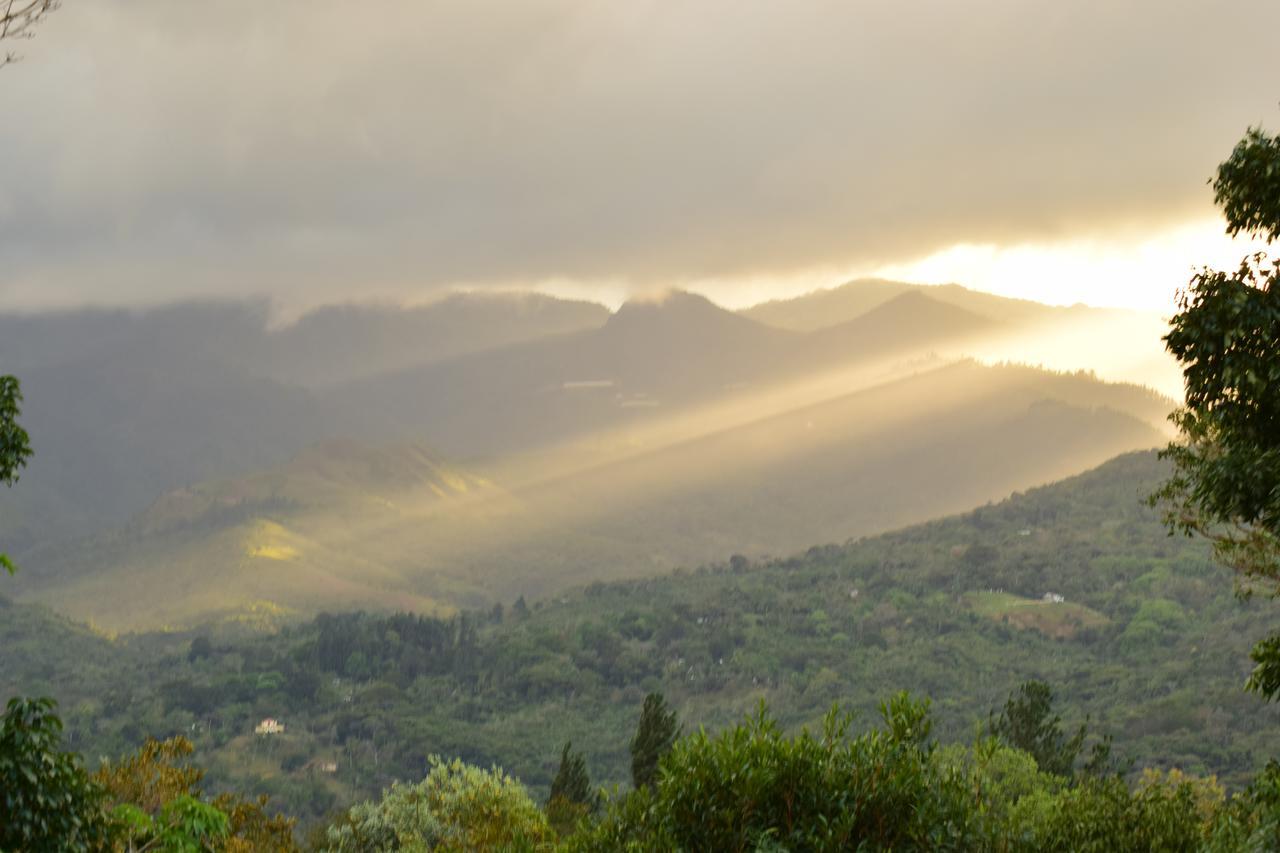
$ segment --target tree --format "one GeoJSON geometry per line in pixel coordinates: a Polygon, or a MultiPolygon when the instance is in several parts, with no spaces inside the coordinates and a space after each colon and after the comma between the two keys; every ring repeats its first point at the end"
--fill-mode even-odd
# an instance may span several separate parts
{"type": "Polygon", "coordinates": [[[552,832],[543,813],[534,805],[523,785],[496,767],[487,771],[455,760],[447,764],[437,756],[429,757],[431,769],[425,780],[415,785],[392,784],[380,801],[359,803],[327,831],[327,849],[333,853],[359,853],[400,849],[427,850],[546,850],[552,841],[552,832]]]}
{"type": "Polygon", "coordinates": [[[573,752],[570,741],[565,743],[562,752],[560,766],[550,788],[549,803],[560,799],[571,804],[589,805],[592,799],[590,781],[583,754],[573,752]]]}
{"type": "Polygon", "coordinates": [[[89,778],[76,755],[61,750],[62,721],[54,714],[54,700],[14,698],[8,702],[6,713],[0,724],[0,850],[98,850],[107,843],[108,829],[103,789],[89,778]]]}
{"type": "MultiPolygon", "coordinates": [[[[5,375],[0,377],[0,481],[10,488],[18,479],[20,469],[24,468],[32,452],[28,432],[18,423],[23,399],[19,381],[15,376],[5,375]]],[[[0,551],[0,565],[11,575],[16,571],[15,566],[7,555],[0,551]]]]}
{"type": "MultiPolygon", "coordinates": [[[[8,39],[28,39],[34,37],[35,26],[48,14],[60,7],[60,0],[0,0],[0,41],[8,39]]],[[[19,60],[18,54],[7,52],[0,57],[0,67],[19,60]]]]}
{"type": "Polygon", "coordinates": [[[1060,716],[1052,712],[1054,694],[1048,683],[1033,680],[1024,683],[1010,696],[998,717],[993,714],[988,724],[989,732],[1011,746],[1031,754],[1041,771],[1059,776],[1071,776],[1085,739],[1087,728],[1083,725],[1069,738],[1063,733],[1060,716]]]}
{"type": "Polygon", "coordinates": [[[982,850],[970,794],[963,778],[934,762],[927,708],[901,693],[882,705],[884,727],[850,736],[850,717],[834,709],[825,717],[821,731],[787,736],[762,705],[745,723],[710,735],[702,730],[679,740],[663,763],[665,772],[650,786],[639,788],[611,804],[603,819],[568,845],[570,850],[982,850]]]}
{"type": "Polygon", "coordinates": [[[633,785],[638,789],[655,783],[660,759],[670,751],[679,736],[679,729],[676,711],[668,709],[662,694],[654,692],[646,696],[635,735],[630,745],[633,785]]]}
{"type": "Polygon", "coordinates": [[[228,835],[228,817],[213,806],[189,795],[184,795],[164,804],[157,815],[152,815],[132,804],[122,804],[113,811],[117,844],[128,853],[142,853],[146,851],[180,851],[194,853],[223,849],[228,835]]]}
{"type": "Polygon", "coordinates": [[[564,837],[574,832],[597,807],[600,801],[592,794],[590,781],[583,755],[572,751],[571,742],[566,742],[562,751],[560,765],[552,782],[545,812],[549,822],[557,835],[564,837]]]}
{"type": "MultiPolygon", "coordinates": [[[[1150,499],[1163,507],[1171,532],[1202,535],[1213,541],[1216,557],[1238,573],[1238,592],[1245,597],[1260,589],[1276,597],[1280,590],[1280,263],[1260,252],[1245,258],[1233,273],[1205,269],[1194,276],[1179,297],[1179,310],[1164,341],[1184,369],[1185,405],[1170,416],[1181,433],[1161,454],[1173,463],[1173,474],[1150,499]]],[[[1216,202],[1225,213],[1228,234],[1250,233],[1270,243],[1280,237],[1280,139],[1251,128],[1219,168],[1212,183],[1216,202]]],[[[1274,634],[1255,645],[1252,655],[1256,665],[1248,686],[1272,700],[1280,695],[1280,634],[1274,634]]]]}
{"type": "Polygon", "coordinates": [[[299,849],[293,839],[295,820],[266,812],[266,795],[252,800],[227,791],[207,801],[200,787],[206,772],[187,763],[195,748],[186,738],[176,737],[162,741],[149,738],[137,752],[112,764],[105,762],[92,779],[113,806],[112,814],[120,840],[128,850],[205,849],[216,841],[217,849],[227,851],[275,850],[290,851],[299,849]]]}

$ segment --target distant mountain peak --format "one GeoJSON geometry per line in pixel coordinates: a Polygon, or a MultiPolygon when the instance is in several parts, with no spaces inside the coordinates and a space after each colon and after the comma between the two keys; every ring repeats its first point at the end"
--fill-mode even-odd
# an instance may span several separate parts
{"type": "Polygon", "coordinates": [[[623,320],[635,316],[657,316],[684,312],[699,311],[710,313],[729,313],[704,296],[684,290],[672,289],[653,294],[649,294],[633,297],[625,302],[614,315],[613,320],[623,320]]]}
{"type": "Polygon", "coordinates": [[[902,316],[915,322],[946,320],[965,323],[970,326],[996,325],[994,320],[957,305],[940,300],[920,290],[908,290],[869,310],[861,319],[865,321],[877,321],[887,316],[902,316]]]}
{"type": "Polygon", "coordinates": [[[752,320],[721,307],[702,295],[680,290],[671,290],[655,296],[644,296],[628,300],[610,318],[605,327],[614,330],[648,332],[655,334],[723,330],[754,330],[767,331],[764,327],[752,320]]]}

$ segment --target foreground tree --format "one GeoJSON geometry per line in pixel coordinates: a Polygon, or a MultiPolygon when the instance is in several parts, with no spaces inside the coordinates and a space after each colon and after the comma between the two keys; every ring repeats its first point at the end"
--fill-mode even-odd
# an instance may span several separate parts
{"type": "MultiPolygon", "coordinates": [[[[988,721],[988,734],[1006,744],[1031,756],[1041,772],[1069,780],[1077,774],[1077,761],[1081,755],[1088,733],[1088,724],[1082,724],[1069,737],[1063,730],[1061,718],[1053,709],[1054,695],[1052,688],[1045,682],[1034,680],[1024,683],[1010,695],[998,716],[993,712],[988,721]]],[[[1109,735],[1095,743],[1080,771],[1086,778],[1119,774],[1112,756],[1112,743],[1109,735]]]]}
{"type": "Polygon", "coordinates": [[[1062,731],[1061,717],[1053,712],[1053,692],[1048,684],[1038,681],[1030,681],[1023,684],[1009,698],[998,716],[993,714],[988,725],[989,732],[1009,745],[1032,755],[1041,771],[1058,776],[1069,776],[1073,773],[1076,760],[1083,747],[1087,729],[1083,724],[1070,738],[1062,731]]]}
{"type": "Polygon", "coordinates": [[[201,788],[206,771],[188,763],[195,747],[185,738],[176,737],[162,741],[149,738],[136,753],[101,767],[92,779],[113,806],[112,814],[117,842],[127,850],[214,849],[231,853],[259,850],[298,851],[293,835],[295,820],[267,813],[267,796],[251,799],[227,792],[207,800],[201,788]]]}
{"type": "Polygon", "coordinates": [[[668,709],[662,693],[650,693],[645,699],[636,733],[630,745],[633,785],[637,789],[654,784],[661,758],[670,751],[679,736],[679,730],[676,711],[668,709]]]}
{"type": "Polygon", "coordinates": [[[566,742],[562,751],[559,768],[551,784],[546,810],[548,820],[559,835],[566,835],[590,813],[596,804],[596,799],[593,794],[584,756],[572,750],[571,742],[566,742]]]}
{"type": "Polygon", "coordinates": [[[77,756],[61,749],[62,722],[55,714],[53,700],[13,698],[8,703],[6,712],[0,724],[0,850],[98,850],[106,846],[109,826],[104,807],[104,791],[88,777],[77,756]]]}
{"type": "Polygon", "coordinates": [[[563,748],[560,765],[550,787],[549,800],[563,799],[569,803],[587,805],[591,799],[591,789],[589,776],[583,755],[572,750],[571,742],[566,742],[563,748]]]}
{"type": "MultiPolygon", "coordinates": [[[[0,481],[9,488],[18,480],[19,472],[26,464],[32,453],[28,432],[17,422],[21,412],[22,395],[20,383],[16,377],[4,374],[0,379],[0,481]]],[[[0,552],[0,565],[10,574],[15,573],[15,566],[5,553],[0,552]]]]}
{"type": "Polygon", "coordinates": [[[833,709],[818,734],[805,730],[789,738],[763,708],[743,724],[710,736],[703,730],[679,740],[662,761],[662,772],[652,786],[640,787],[612,805],[598,825],[571,840],[570,850],[981,850],[981,841],[965,782],[958,774],[940,770],[934,760],[927,706],[900,694],[882,706],[884,728],[850,736],[850,718],[833,709]]]}
{"type": "Polygon", "coordinates": [[[326,850],[336,853],[364,853],[400,849],[423,850],[549,850],[554,836],[544,814],[535,806],[522,784],[497,768],[487,771],[455,760],[447,764],[435,755],[429,760],[431,769],[426,778],[416,785],[393,784],[380,801],[356,804],[341,821],[328,828],[326,850]]]}
{"type": "MultiPolygon", "coordinates": [[[[1173,462],[1173,475],[1151,498],[1164,507],[1171,530],[1203,535],[1213,542],[1217,558],[1239,572],[1239,592],[1246,597],[1257,591],[1280,595],[1280,264],[1261,253],[1245,258],[1235,272],[1201,270],[1179,296],[1179,311],[1165,340],[1184,370],[1186,404],[1171,416],[1181,435],[1161,455],[1173,462]]],[[[1228,234],[1251,234],[1270,242],[1280,237],[1280,138],[1252,128],[1218,169],[1213,185],[1216,201],[1226,216],[1228,234]]],[[[1258,642],[1252,653],[1256,666],[1248,685],[1269,699],[1280,697],[1280,633],[1258,642]]]]}

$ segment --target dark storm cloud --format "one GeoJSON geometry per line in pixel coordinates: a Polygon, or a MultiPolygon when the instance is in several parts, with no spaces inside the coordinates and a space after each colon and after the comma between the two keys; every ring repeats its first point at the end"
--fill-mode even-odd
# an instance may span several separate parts
{"type": "Polygon", "coordinates": [[[525,283],[553,279],[646,286],[712,277],[785,275],[808,268],[892,262],[960,241],[1025,241],[1175,222],[1209,212],[1204,180],[1248,123],[1276,123],[1280,5],[1273,2],[825,2],[427,2],[399,0],[361,4],[291,0],[189,4],[146,0],[70,0],[23,49],[27,59],[0,74],[0,305],[153,300],[191,294],[267,293],[285,301],[394,292],[417,294],[451,284],[525,283]]]}

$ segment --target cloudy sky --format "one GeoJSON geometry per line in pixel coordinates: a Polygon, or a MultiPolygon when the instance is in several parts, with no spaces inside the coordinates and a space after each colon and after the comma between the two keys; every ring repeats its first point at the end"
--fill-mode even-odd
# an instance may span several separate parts
{"type": "Polygon", "coordinates": [[[19,44],[24,60],[0,71],[0,308],[97,303],[149,303],[193,296],[268,295],[284,306],[368,297],[422,299],[449,287],[530,286],[616,302],[630,292],[693,286],[731,305],[808,289],[866,273],[963,284],[1050,301],[1164,307],[1195,263],[1231,264],[1241,251],[1222,238],[1205,180],[1250,123],[1280,129],[1280,2],[1185,0],[918,0],[914,2],[671,0],[371,0],[216,0],[66,0],[33,40],[19,44]]]}

